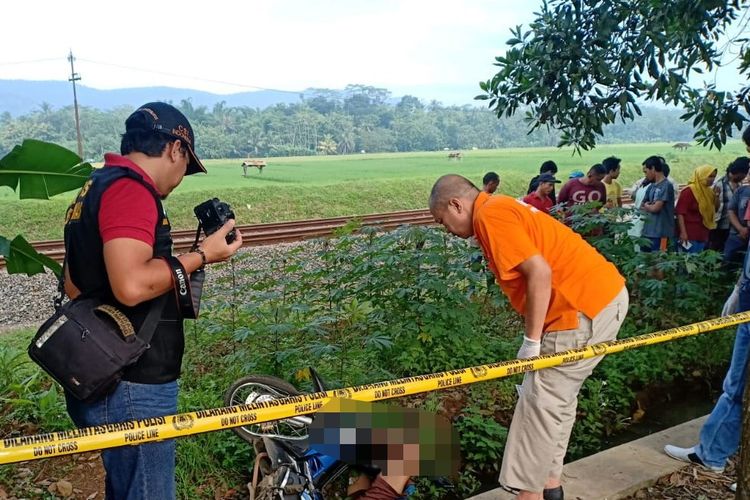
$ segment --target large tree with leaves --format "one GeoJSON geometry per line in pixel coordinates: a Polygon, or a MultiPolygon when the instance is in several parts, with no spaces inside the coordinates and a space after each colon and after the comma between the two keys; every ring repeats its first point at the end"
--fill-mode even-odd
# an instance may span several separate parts
{"type": "Polygon", "coordinates": [[[750,110],[750,85],[737,89],[719,89],[709,83],[698,85],[693,83],[735,54],[740,58],[739,73],[745,76],[750,69],[749,41],[742,37],[749,20],[749,0],[546,0],[528,28],[513,28],[506,53],[495,60],[500,72],[479,85],[485,93],[476,98],[489,100],[489,106],[500,116],[509,116],[524,108],[531,130],[546,125],[561,131],[560,145],[586,149],[593,147],[604,126],[619,120],[631,120],[640,113],[638,101],[659,101],[685,108],[684,120],[692,120],[697,130],[695,137],[700,144],[720,148],[731,134],[742,127],[750,110]]]}

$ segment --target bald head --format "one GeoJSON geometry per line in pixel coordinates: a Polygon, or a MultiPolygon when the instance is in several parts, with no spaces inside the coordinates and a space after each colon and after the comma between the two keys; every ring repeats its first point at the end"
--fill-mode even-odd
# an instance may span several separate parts
{"type": "Polygon", "coordinates": [[[429,200],[429,209],[432,211],[446,207],[448,203],[452,198],[467,199],[473,200],[479,193],[479,189],[470,181],[462,176],[454,174],[449,174],[441,177],[436,181],[432,188],[429,200]]]}
{"type": "Polygon", "coordinates": [[[467,179],[461,176],[452,174],[440,177],[433,186],[429,201],[429,209],[438,224],[442,224],[450,233],[462,238],[467,238],[473,235],[472,215],[474,202],[480,193],[478,188],[467,179]]]}

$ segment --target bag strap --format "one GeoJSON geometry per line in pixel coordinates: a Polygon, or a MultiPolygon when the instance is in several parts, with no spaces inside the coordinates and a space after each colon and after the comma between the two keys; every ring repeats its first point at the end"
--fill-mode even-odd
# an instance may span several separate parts
{"type": "Polygon", "coordinates": [[[67,259],[67,252],[66,252],[63,260],[61,272],[58,278],[58,296],[54,298],[54,308],[55,312],[58,312],[62,305],[63,301],[65,297],[65,275],[67,259]]]}
{"type": "Polygon", "coordinates": [[[168,292],[158,297],[153,300],[148,313],[136,335],[147,344],[149,344],[155,332],[156,327],[161,317],[165,305],[168,292]]]}
{"type": "MultiPolygon", "coordinates": [[[[168,293],[166,293],[154,299],[153,299],[148,312],[139,330],[136,335],[147,344],[150,343],[165,306],[168,293]]],[[[65,294],[64,287],[67,255],[63,261],[62,271],[58,279],[58,288],[59,296],[54,299],[55,310],[57,313],[62,306],[65,294]]]]}

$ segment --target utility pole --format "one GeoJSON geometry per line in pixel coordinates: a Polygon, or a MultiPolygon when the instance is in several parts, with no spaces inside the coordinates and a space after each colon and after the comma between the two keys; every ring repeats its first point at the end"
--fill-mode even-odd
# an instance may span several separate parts
{"type": "Polygon", "coordinates": [[[76,88],[76,83],[74,82],[81,80],[81,76],[74,71],[74,59],[71,48],[68,58],[71,66],[71,76],[69,79],[73,86],[74,106],[75,121],[77,138],[77,144],[78,154],[83,160],[83,149],[78,106],[76,88]]]}

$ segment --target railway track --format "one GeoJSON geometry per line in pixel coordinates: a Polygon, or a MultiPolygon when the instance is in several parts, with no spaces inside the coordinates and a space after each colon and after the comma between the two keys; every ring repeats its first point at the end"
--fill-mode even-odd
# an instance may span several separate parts
{"type": "MultiPolygon", "coordinates": [[[[428,225],[435,221],[427,209],[420,209],[354,216],[344,216],[329,218],[300,220],[294,221],[245,225],[238,226],[243,235],[243,247],[267,245],[330,236],[337,229],[355,219],[361,220],[362,226],[374,226],[384,229],[393,229],[403,224],[428,225]]],[[[33,242],[32,246],[39,252],[61,263],[64,256],[64,245],[62,240],[50,240],[46,241],[33,242]]],[[[178,253],[187,251],[191,247],[195,234],[195,229],[173,231],[174,251],[178,253]]],[[[623,206],[631,206],[633,202],[629,192],[623,194],[623,206]]],[[[4,259],[0,258],[0,268],[4,267],[5,263],[4,259]]],[[[680,189],[685,186],[681,184],[680,189]]]]}
{"type": "MultiPolygon", "coordinates": [[[[433,224],[434,220],[427,209],[419,209],[385,213],[316,219],[260,224],[242,225],[238,227],[243,236],[243,247],[267,245],[330,236],[336,230],[355,219],[361,221],[362,226],[373,226],[383,229],[393,229],[403,224],[424,225],[433,224]]],[[[59,262],[63,262],[64,254],[64,245],[62,240],[51,240],[31,243],[33,247],[39,252],[59,262]]],[[[195,229],[189,230],[177,230],[172,232],[175,253],[188,251],[194,241],[195,229]]],[[[0,258],[0,266],[4,266],[4,260],[0,258]]]]}

